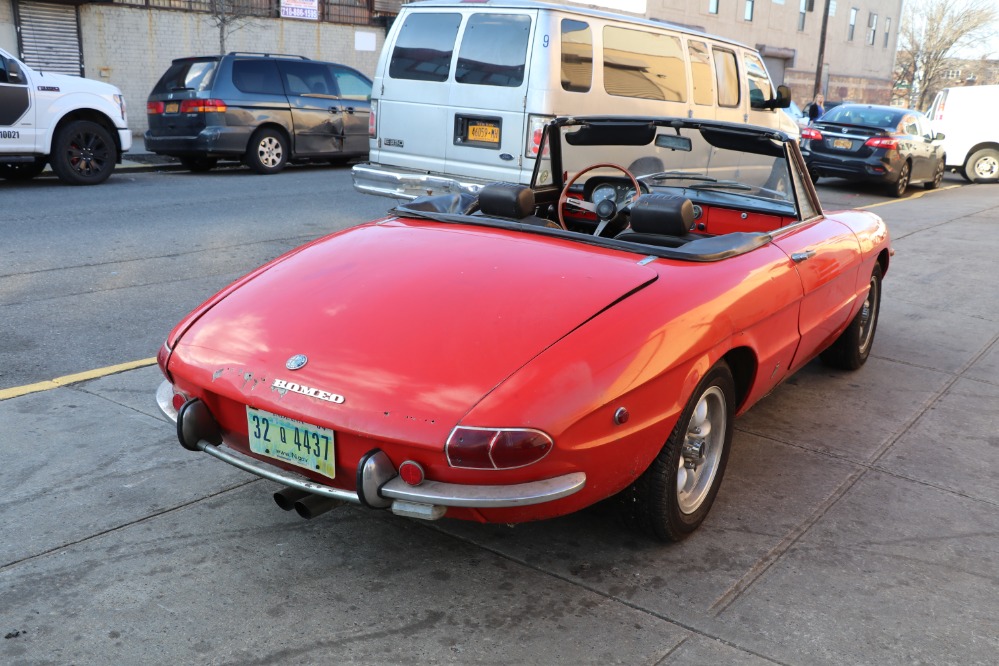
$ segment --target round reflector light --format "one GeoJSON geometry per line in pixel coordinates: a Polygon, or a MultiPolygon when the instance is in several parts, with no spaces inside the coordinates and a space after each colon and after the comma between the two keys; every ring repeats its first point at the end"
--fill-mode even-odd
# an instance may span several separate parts
{"type": "Polygon", "coordinates": [[[425,472],[421,465],[415,461],[407,460],[400,465],[399,470],[399,474],[403,481],[409,485],[414,486],[420,485],[425,479],[425,472]]]}

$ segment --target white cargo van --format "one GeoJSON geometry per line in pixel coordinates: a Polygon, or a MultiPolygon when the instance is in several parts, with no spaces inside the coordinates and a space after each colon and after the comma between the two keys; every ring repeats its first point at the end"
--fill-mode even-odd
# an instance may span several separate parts
{"type": "Polygon", "coordinates": [[[999,130],[994,120],[995,113],[999,106],[999,84],[946,88],[938,92],[927,114],[932,121],[934,130],[945,135],[943,146],[946,153],[945,167],[958,171],[968,180],[974,182],[999,182],[999,130]]]}
{"type": "Polygon", "coordinates": [[[370,162],[353,167],[354,188],[362,192],[404,198],[444,192],[473,192],[485,183],[496,181],[529,183],[544,123],[559,115],[642,115],[694,117],[769,126],[797,137],[797,125],[781,109],[791,102],[787,87],[774,88],[758,51],[738,43],[673,25],[577,7],[513,0],[476,0],[444,2],[433,0],[404,5],[389,33],[379,59],[372,94],[370,122],[370,162]]]}

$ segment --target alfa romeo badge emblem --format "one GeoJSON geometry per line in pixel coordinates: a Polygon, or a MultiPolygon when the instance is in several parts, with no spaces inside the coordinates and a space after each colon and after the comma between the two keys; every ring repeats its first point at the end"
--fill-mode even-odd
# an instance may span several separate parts
{"type": "Polygon", "coordinates": [[[297,370],[303,367],[307,363],[308,359],[304,354],[298,354],[289,358],[286,363],[286,368],[290,370],[297,370]]]}

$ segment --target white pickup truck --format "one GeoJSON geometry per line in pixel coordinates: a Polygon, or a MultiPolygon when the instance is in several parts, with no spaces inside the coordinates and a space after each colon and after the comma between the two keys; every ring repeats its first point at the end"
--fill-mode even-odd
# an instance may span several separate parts
{"type": "Polygon", "coordinates": [[[109,84],[79,77],[35,71],[0,48],[0,179],[25,180],[39,175],[48,163],[63,182],[76,185],[97,184],[107,180],[124,152],[131,148],[132,135],[128,128],[124,97],[118,88],[109,84]]]}

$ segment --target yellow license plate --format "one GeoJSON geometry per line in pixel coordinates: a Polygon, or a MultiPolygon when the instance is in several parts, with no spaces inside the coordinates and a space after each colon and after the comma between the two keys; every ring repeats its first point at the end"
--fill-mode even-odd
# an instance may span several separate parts
{"type": "Polygon", "coordinates": [[[250,449],[255,453],[311,470],[331,478],[335,478],[334,437],[334,430],[279,416],[268,412],[246,407],[250,449]]]}
{"type": "Polygon", "coordinates": [[[838,149],[848,150],[852,148],[853,142],[849,139],[835,139],[833,142],[833,146],[838,149]]]}
{"type": "Polygon", "coordinates": [[[179,103],[175,102],[170,102],[165,105],[165,113],[177,113],[179,110],[179,103]]]}
{"type": "Polygon", "coordinates": [[[470,124],[468,127],[468,140],[491,143],[500,143],[500,128],[492,125],[476,124],[470,124]]]}

